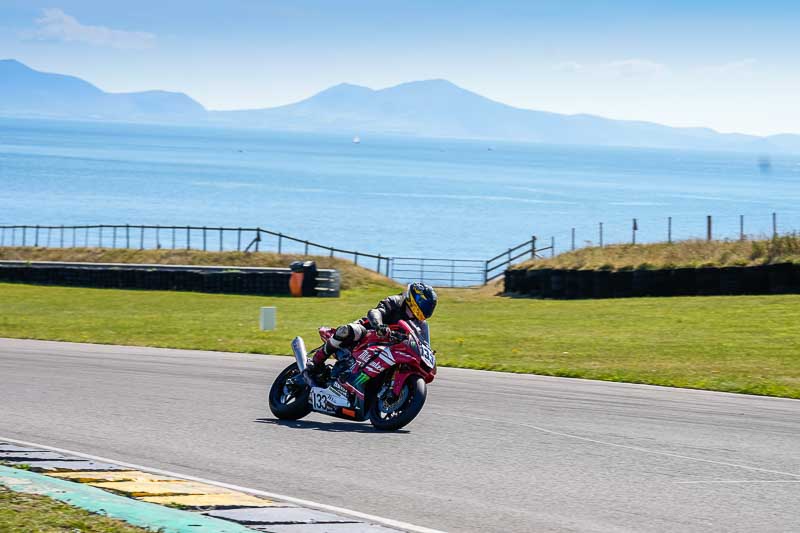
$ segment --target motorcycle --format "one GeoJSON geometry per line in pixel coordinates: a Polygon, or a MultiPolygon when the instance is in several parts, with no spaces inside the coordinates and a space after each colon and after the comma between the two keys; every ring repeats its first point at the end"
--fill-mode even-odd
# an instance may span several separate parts
{"type": "MultiPolygon", "coordinates": [[[[400,429],[412,421],[422,409],[427,395],[427,384],[433,381],[436,374],[435,354],[417,330],[404,321],[389,327],[388,336],[380,336],[378,332],[369,330],[352,351],[352,365],[339,373],[335,366],[327,365],[314,369],[313,377],[308,371],[308,357],[302,337],[297,337],[291,342],[295,361],[278,375],[269,391],[269,407],[277,418],[285,420],[299,420],[313,411],[335,417],[357,421],[369,420],[376,429],[389,431],[400,429]]],[[[319,328],[319,334],[324,343],[334,334],[335,328],[319,328]]]]}

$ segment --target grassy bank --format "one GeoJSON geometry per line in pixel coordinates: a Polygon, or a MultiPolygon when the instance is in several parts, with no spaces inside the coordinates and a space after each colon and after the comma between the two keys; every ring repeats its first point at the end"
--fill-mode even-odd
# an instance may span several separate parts
{"type": "Polygon", "coordinates": [[[800,262],[800,235],[784,235],[769,240],[747,241],[715,241],[693,240],[668,243],[611,245],[603,247],[589,247],[561,254],[553,258],[524,262],[513,268],[553,268],[564,269],[611,270],[673,268],[710,266],[746,266],[787,262],[800,262]]]}
{"type": "Polygon", "coordinates": [[[0,532],[7,533],[27,533],[36,532],[59,533],[73,533],[77,532],[90,533],[144,533],[148,530],[132,526],[124,522],[95,514],[89,512],[43,496],[19,493],[7,490],[0,485],[0,532]]]}
{"type": "MultiPolygon", "coordinates": [[[[441,303],[431,323],[434,343],[442,365],[677,386],[800,398],[800,302],[800,296],[685,297],[563,301],[513,299],[491,296],[491,290],[440,290],[441,303]]],[[[381,298],[395,289],[387,285],[367,285],[357,290],[345,291],[340,299],[301,299],[170,292],[125,291],[0,284],[0,337],[10,337],[263,353],[288,353],[291,337],[302,334],[310,347],[317,343],[316,326],[340,324],[362,315],[381,298]],[[267,334],[257,329],[258,307],[269,305],[278,307],[278,329],[267,334]]]]}
{"type": "Polygon", "coordinates": [[[324,256],[307,256],[258,252],[207,252],[195,250],[145,250],[102,248],[47,248],[25,247],[0,247],[0,260],[80,262],[123,263],[182,265],[265,267],[286,267],[294,260],[314,260],[319,268],[336,269],[341,273],[343,289],[357,288],[372,283],[390,283],[388,279],[371,270],[355,265],[352,261],[324,256]]]}

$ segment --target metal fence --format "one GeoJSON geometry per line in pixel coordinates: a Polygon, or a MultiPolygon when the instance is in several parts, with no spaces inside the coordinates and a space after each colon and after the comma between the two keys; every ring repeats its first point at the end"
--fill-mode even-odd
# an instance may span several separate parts
{"type": "Polygon", "coordinates": [[[158,225],[101,225],[56,226],[34,225],[0,225],[0,246],[69,247],[84,247],[142,249],[176,249],[214,251],[235,251],[248,252],[271,251],[279,254],[310,255],[325,255],[349,259],[355,263],[382,273],[389,272],[389,257],[333,247],[257,227],[164,226],[158,225]]]}
{"type": "Polygon", "coordinates": [[[76,226],[0,225],[0,246],[133,248],[138,249],[172,249],[255,252],[264,251],[303,256],[322,255],[347,259],[401,282],[422,281],[438,286],[471,286],[485,284],[501,276],[506,269],[517,262],[549,256],[583,247],[626,243],[667,242],[689,239],[735,239],[766,238],[778,235],[781,229],[800,227],[800,213],[788,213],[782,218],[775,212],[765,215],[737,215],[694,217],[635,218],[615,223],[598,222],[595,226],[571,227],[568,232],[556,234],[546,239],[539,239],[535,236],[487,260],[474,259],[394,257],[337,248],[256,227],[167,226],[155,225],[80,225],[76,226]]]}

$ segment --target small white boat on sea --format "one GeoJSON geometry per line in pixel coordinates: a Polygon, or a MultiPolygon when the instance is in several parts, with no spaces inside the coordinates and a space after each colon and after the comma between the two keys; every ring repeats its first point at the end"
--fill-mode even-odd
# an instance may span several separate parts
{"type": "Polygon", "coordinates": [[[359,136],[355,136],[354,138],[353,136],[352,142],[355,144],[360,144],[361,140],[359,136]]]}

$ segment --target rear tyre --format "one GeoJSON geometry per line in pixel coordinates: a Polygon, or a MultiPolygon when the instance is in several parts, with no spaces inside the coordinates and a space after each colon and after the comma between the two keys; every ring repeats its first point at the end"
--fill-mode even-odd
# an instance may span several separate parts
{"type": "Polygon", "coordinates": [[[400,429],[409,423],[419,414],[426,400],[427,388],[423,379],[418,376],[412,376],[407,379],[399,396],[395,398],[390,391],[385,398],[375,398],[369,410],[370,423],[378,430],[389,431],[400,429]]]}
{"type": "Polygon", "coordinates": [[[311,407],[309,403],[309,396],[310,390],[307,385],[297,385],[292,382],[292,378],[297,378],[300,374],[296,363],[293,363],[281,372],[274,381],[269,392],[269,407],[274,416],[283,420],[297,420],[307,415],[311,412],[311,407]]]}

